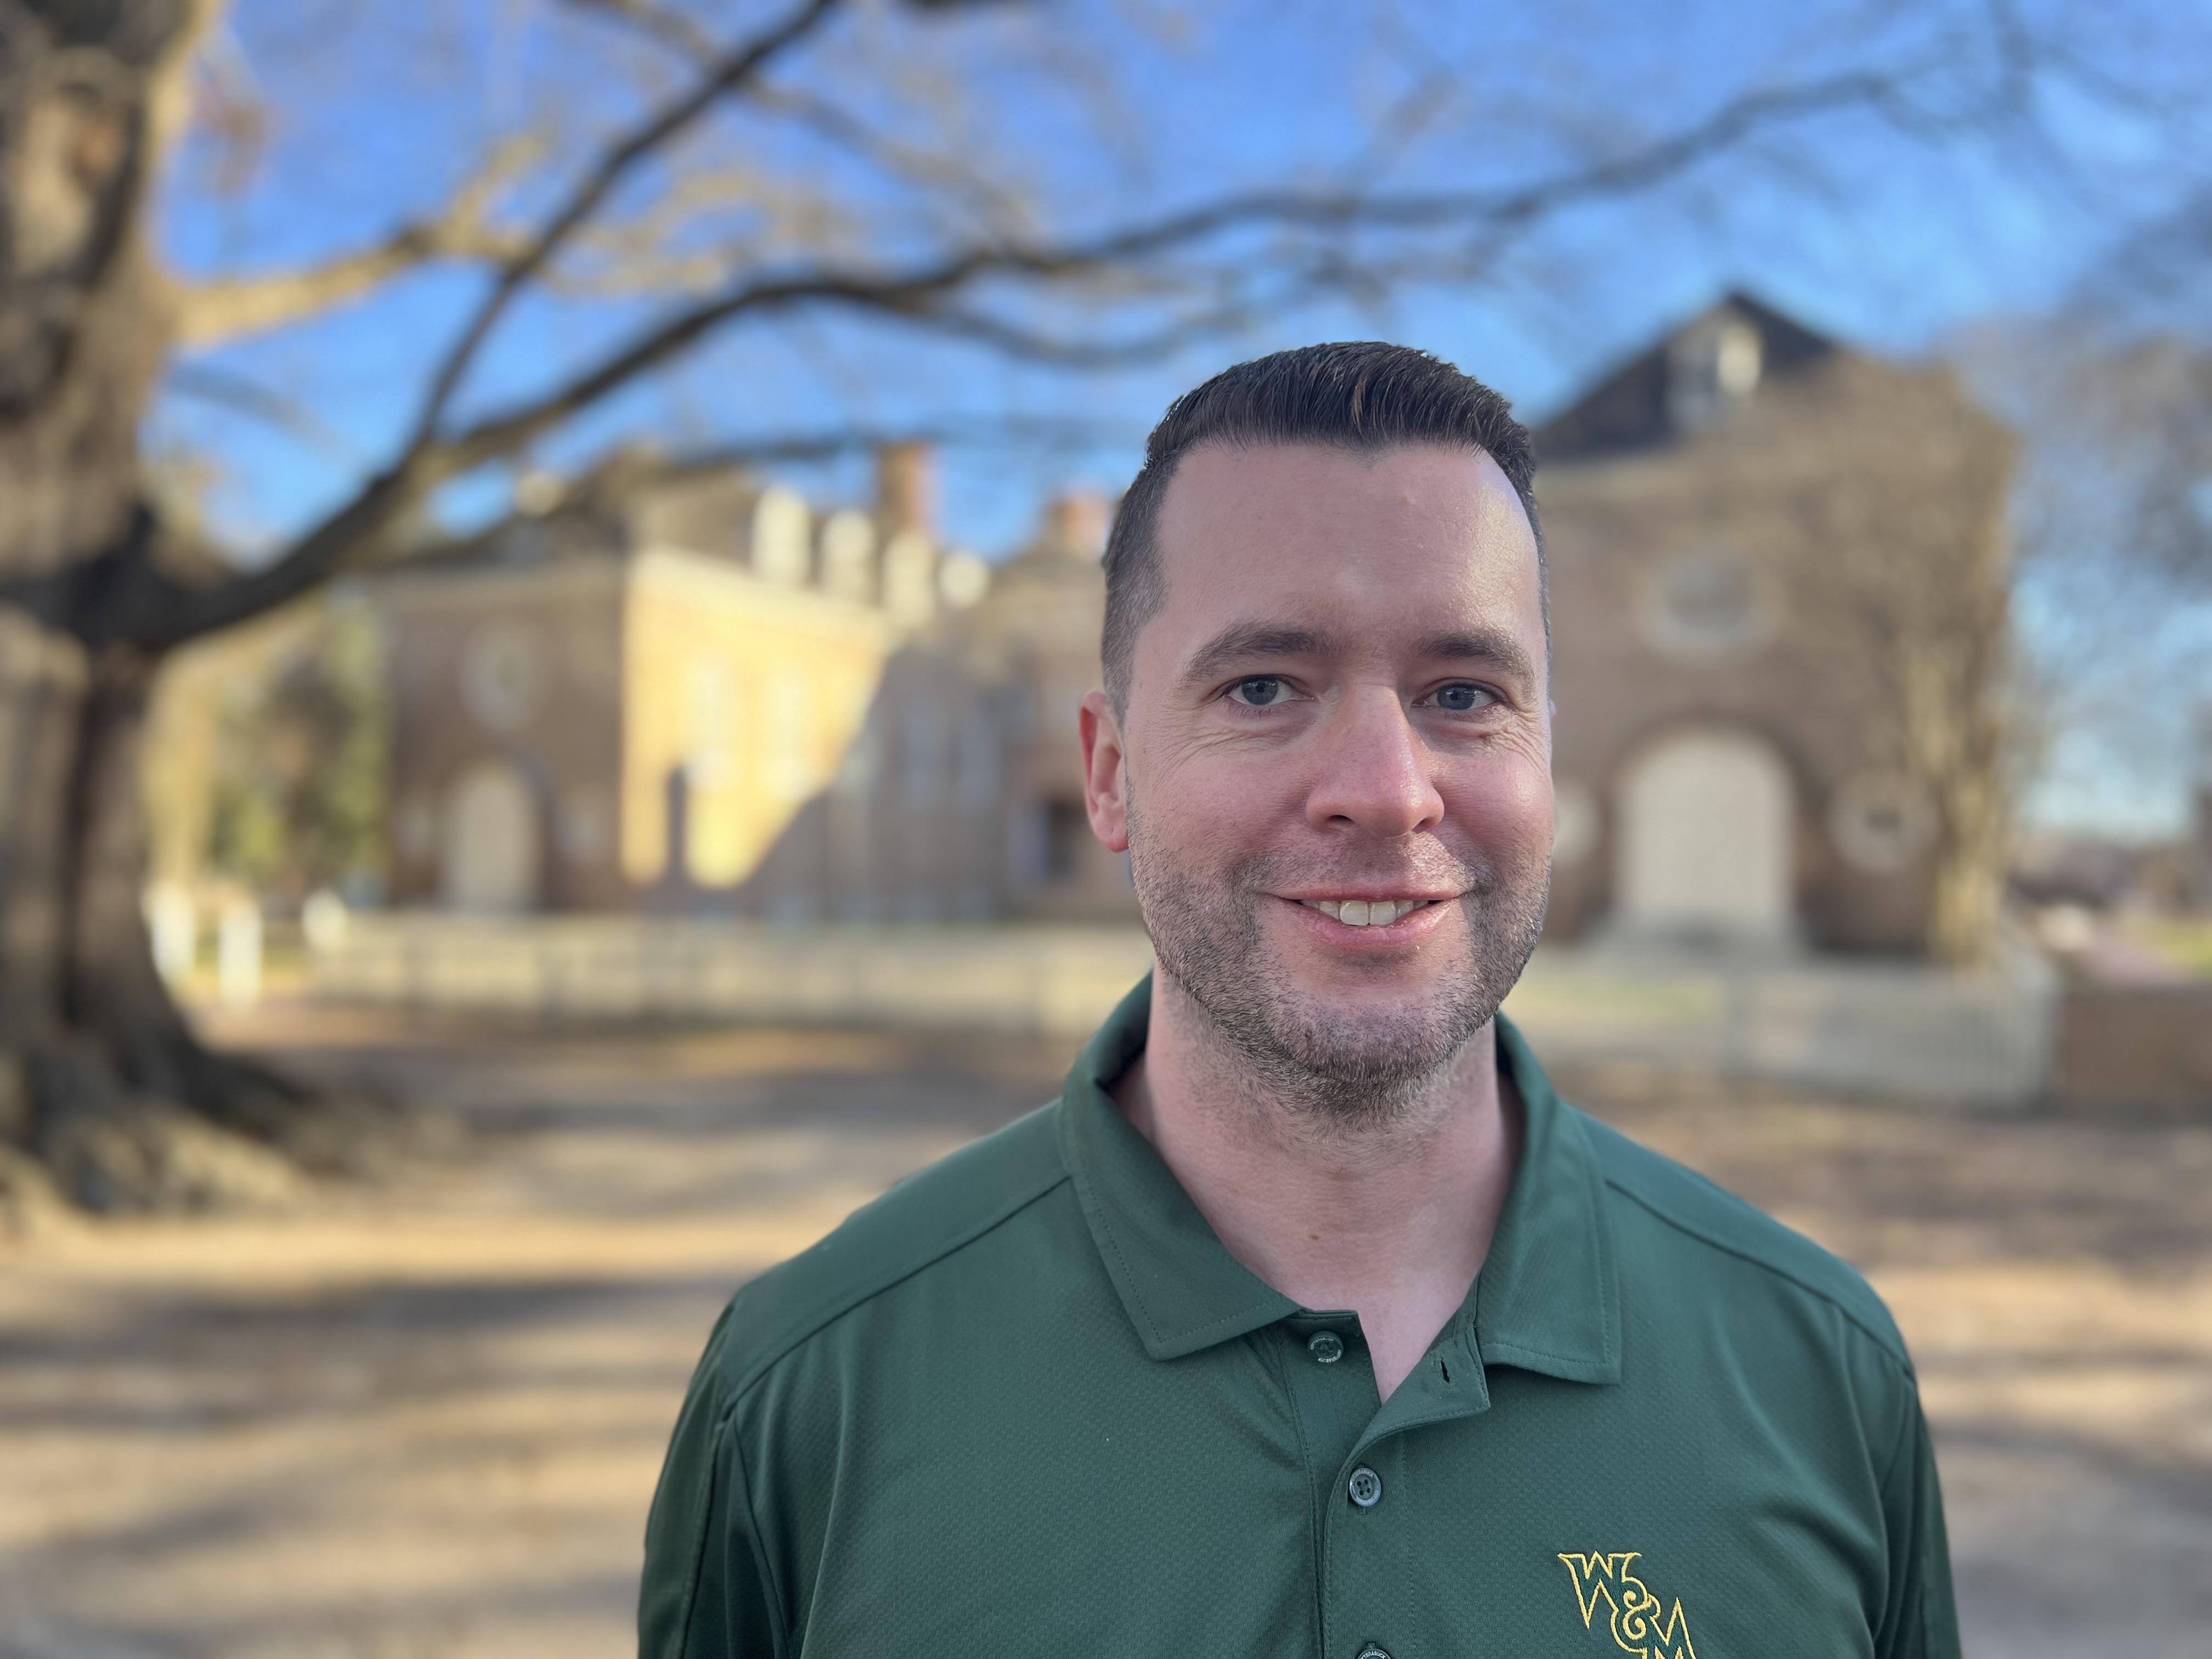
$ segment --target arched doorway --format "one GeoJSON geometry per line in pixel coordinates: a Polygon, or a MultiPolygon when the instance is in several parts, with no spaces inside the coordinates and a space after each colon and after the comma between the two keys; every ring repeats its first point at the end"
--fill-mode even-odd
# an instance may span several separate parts
{"type": "Polygon", "coordinates": [[[1631,933],[1778,939],[1793,929],[1793,787],[1788,769],[1771,744],[1747,732],[1707,729],[1677,733],[1650,747],[1631,765],[1620,787],[1615,895],[1617,920],[1631,933]]]}
{"type": "Polygon", "coordinates": [[[449,789],[444,814],[441,874],[443,901],[451,908],[479,911],[512,911],[531,908],[538,900],[540,889],[541,836],[537,797],[528,777],[510,760],[485,758],[471,766],[449,789]]]}

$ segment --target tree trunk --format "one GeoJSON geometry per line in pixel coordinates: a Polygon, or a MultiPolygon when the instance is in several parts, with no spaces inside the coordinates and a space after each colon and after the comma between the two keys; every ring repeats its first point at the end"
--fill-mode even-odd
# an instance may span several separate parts
{"type": "Polygon", "coordinates": [[[171,337],[167,289],[140,240],[143,200],[167,131],[185,49],[203,15],[186,0],[0,0],[0,576],[15,599],[0,605],[0,1221],[40,1164],[73,1199],[93,1207],[176,1206],[281,1197],[295,1182],[290,1164],[250,1139],[294,1139],[302,1094],[260,1069],[211,1054],[193,1038],[155,971],[139,903],[147,842],[137,767],[155,655],[117,633],[118,605],[159,558],[159,532],[143,501],[137,434],[171,337]]]}
{"type": "Polygon", "coordinates": [[[139,787],[140,749],[155,660],[129,647],[112,646],[93,657],[82,652],[70,695],[52,698],[47,774],[38,793],[17,796],[9,824],[48,850],[33,881],[21,864],[10,870],[4,891],[10,910],[34,919],[3,982],[12,1027],[6,1060],[16,1077],[17,1139],[73,1200],[94,1208],[191,1207],[285,1200],[296,1188],[292,1169],[256,1140],[296,1141],[313,1121],[301,1093],[258,1066],[210,1053],[190,1031],[155,970],[139,901],[145,872],[146,825],[139,787]]]}
{"type": "MultiPolygon", "coordinates": [[[[2002,898],[2008,825],[2002,768],[2003,719],[1998,681],[2006,611],[2001,586],[1965,596],[1980,601],[1971,627],[1953,617],[1949,633],[1932,632],[1916,619],[1899,623],[1893,657],[1903,695],[1910,769],[1929,792],[1936,811],[1933,886],[1927,937],[1929,958],[1946,966],[1967,969],[1986,966],[1993,955],[2002,898]]],[[[1966,580],[1981,581],[1985,573],[1976,568],[1966,580]]]]}
{"type": "Polygon", "coordinates": [[[1947,540],[1925,563],[1952,574],[1913,605],[1914,615],[1897,618],[1893,629],[1911,763],[1936,803],[1938,829],[1928,949],[1932,960],[1957,968],[1985,968],[1996,955],[2008,852],[2009,813],[2007,796],[2005,679],[2011,634],[2008,537],[2004,506],[2014,460],[2013,444],[1993,428],[1961,422],[1930,432],[1926,447],[1948,459],[1938,471],[1954,503],[1947,540]]]}

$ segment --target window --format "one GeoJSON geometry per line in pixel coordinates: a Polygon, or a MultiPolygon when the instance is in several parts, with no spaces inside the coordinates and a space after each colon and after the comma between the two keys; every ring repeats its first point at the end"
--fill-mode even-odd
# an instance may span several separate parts
{"type": "Polygon", "coordinates": [[[988,705],[977,705],[969,711],[961,728],[956,790],[962,808],[972,814],[987,814],[996,809],[1000,784],[999,733],[988,705]]]}
{"type": "Polygon", "coordinates": [[[1671,555],[1654,567],[1645,578],[1638,618],[1645,641],[1662,655],[1678,661],[1703,662],[1747,659],[1773,639],[1782,621],[1781,596],[1776,582],[1742,550],[1730,546],[1707,546],[1671,555]]]}
{"type": "Polygon", "coordinates": [[[550,688],[549,653],[539,633],[527,623],[503,618],[483,624],[468,637],[460,662],[460,687],[465,705],[481,725],[495,732],[513,732],[527,726],[541,708],[550,688]]]}
{"type": "Polygon", "coordinates": [[[921,702],[910,708],[906,714],[902,737],[902,781],[901,793],[907,804],[915,806],[933,806],[944,794],[949,765],[946,722],[941,710],[932,702],[921,702]]]}
{"type": "Polygon", "coordinates": [[[1668,350],[1668,400],[1669,413],[1678,428],[1693,431],[1712,422],[1738,404],[1757,387],[1763,370],[1763,348],[1758,331],[1738,317],[1708,319],[1672,341],[1668,350]]]}

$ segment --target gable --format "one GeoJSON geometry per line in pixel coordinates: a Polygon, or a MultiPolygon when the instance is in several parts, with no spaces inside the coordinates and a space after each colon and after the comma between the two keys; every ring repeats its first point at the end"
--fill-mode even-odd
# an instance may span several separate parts
{"type": "Polygon", "coordinates": [[[1657,447],[1695,429],[1698,398],[1686,380],[1699,373],[1702,349],[1723,349],[1731,330],[1755,343],[1745,396],[1753,395],[1756,384],[1798,373],[1842,349],[1834,343],[1747,295],[1733,294],[1608,374],[1563,411],[1537,428],[1534,435],[1540,464],[1554,465],[1657,447]]]}

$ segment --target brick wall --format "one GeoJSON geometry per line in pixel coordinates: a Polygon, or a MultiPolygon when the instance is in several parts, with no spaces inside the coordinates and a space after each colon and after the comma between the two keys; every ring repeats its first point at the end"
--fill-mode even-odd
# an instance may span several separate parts
{"type": "Polygon", "coordinates": [[[2063,1101],[2079,1105],[2196,1109],[2212,1115],[2212,983],[2169,986],[2099,985],[2073,987],[2064,998],[2058,1060],[2058,1093],[2063,1101]]]}

